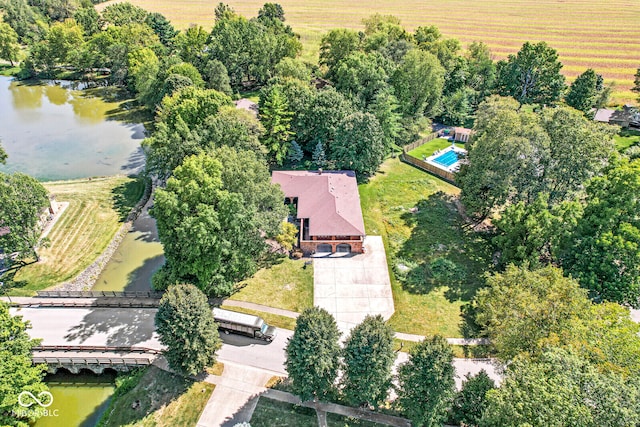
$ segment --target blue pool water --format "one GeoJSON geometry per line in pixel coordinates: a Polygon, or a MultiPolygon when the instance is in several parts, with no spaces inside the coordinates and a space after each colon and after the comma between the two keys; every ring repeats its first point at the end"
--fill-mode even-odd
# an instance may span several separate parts
{"type": "Polygon", "coordinates": [[[449,167],[459,161],[458,155],[455,151],[451,150],[452,151],[448,151],[433,159],[434,162],[445,167],[449,167]]]}

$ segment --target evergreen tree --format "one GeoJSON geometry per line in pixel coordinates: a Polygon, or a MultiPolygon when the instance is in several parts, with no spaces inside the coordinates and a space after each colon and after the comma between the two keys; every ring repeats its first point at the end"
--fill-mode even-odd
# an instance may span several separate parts
{"type": "Polygon", "coordinates": [[[385,322],[381,315],[365,317],[362,323],[353,328],[344,345],[344,374],[341,381],[345,398],[351,405],[370,405],[377,407],[384,402],[391,384],[391,371],[395,358],[395,353],[393,349],[394,332],[385,322]]]}
{"type": "Polygon", "coordinates": [[[324,148],[322,141],[318,141],[313,151],[312,156],[312,160],[315,165],[319,168],[324,168],[327,164],[326,156],[324,148]]]}
{"type": "Polygon", "coordinates": [[[288,375],[292,382],[294,392],[300,396],[302,400],[317,399],[332,395],[336,389],[334,385],[340,365],[339,359],[340,355],[340,348],[338,341],[340,334],[335,320],[331,314],[319,307],[313,307],[303,311],[297,319],[294,333],[286,347],[286,367],[288,375]]]}
{"type": "Polygon", "coordinates": [[[260,109],[260,120],[264,127],[265,131],[262,137],[262,142],[267,148],[271,162],[280,166],[286,158],[289,147],[289,142],[293,133],[291,130],[291,122],[293,114],[289,109],[286,99],[277,87],[275,87],[268,91],[260,109]]]}
{"type": "Polygon", "coordinates": [[[398,373],[398,396],[397,403],[405,415],[417,426],[433,427],[442,425],[445,420],[455,393],[454,368],[452,364],[453,354],[450,346],[442,336],[437,335],[423,341],[411,349],[408,362],[400,366],[398,373]]]}
{"type": "Polygon", "coordinates": [[[292,140],[288,151],[287,158],[290,163],[295,167],[297,166],[299,162],[303,159],[304,153],[302,149],[298,143],[294,140],[292,140]]]}
{"type": "Polygon", "coordinates": [[[169,287],[161,299],[155,319],[157,330],[160,337],[160,342],[168,348],[163,352],[171,368],[186,375],[195,375],[201,372],[205,367],[210,366],[215,362],[215,352],[221,345],[217,325],[214,320],[212,311],[204,294],[195,286],[188,284],[181,284],[169,287]]]}

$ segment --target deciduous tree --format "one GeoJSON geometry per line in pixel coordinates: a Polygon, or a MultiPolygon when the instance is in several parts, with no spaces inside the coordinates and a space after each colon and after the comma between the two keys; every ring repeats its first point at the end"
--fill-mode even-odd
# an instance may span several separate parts
{"type": "Polygon", "coordinates": [[[490,427],[512,427],[525,425],[534,427],[575,425],[580,426],[610,426],[635,425],[639,422],[640,394],[638,378],[626,381],[618,375],[602,373],[574,354],[563,350],[549,348],[537,360],[522,356],[508,366],[505,378],[500,388],[487,392],[488,405],[479,425],[490,427]]]}
{"type": "Polygon", "coordinates": [[[103,20],[109,24],[116,26],[122,26],[128,24],[144,23],[149,13],[145,10],[128,2],[122,2],[120,3],[115,3],[108,6],[103,10],[102,15],[103,20]]]}
{"type": "Polygon", "coordinates": [[[548,343],[569,342],[578,319],[586,318],[590,305],[585,292],[574,279],[564,277],[561,270],[551,266],[530,272],[526,267],[516,267],[511,265],[507,267],[505,272],[493,274],[487,278],[487,286],[479,290],[476,296],[476,322],[490,339],[498,357],[506,361],[511,360],[520,353],[539,354],[548,343]]]}
{"type": "Polygon", "coordinates": [[[457,393],[452,406],[451,417],[457,424],[470,427],[478,427],[480,423],[487,406],[487,392],[496,388],[494,381],[488,375],[484,369],[477,374],[473,376],[469,373],[465,376],[465,380],[462,385],[462,389],[457,393]]]}
{"type": "Polygon", "coordinates": [[[427,338],[410,350],[409,361],[399,367],[398,376],[398,397],[397,402],[404,414],[417,426],[433,427],[442,425],[445,420],[455,394],[454,369],[452,364],[453,354],[451,349],[445,338],[437,335],[431,338],[427,338]]]}
{"type": "Polygon", "coordinates": [[[594,70],[590,68],[576,78],[571,84],[565,98],[566,103],[570,106],[584,113],[589,113],[597,101],[599,92],[602,88],[602,77],[596,74],[594,70]]]}
{"type": "Polygon", "coordinates": [[[221,346],[221,341],[218,334],[218,327],[214,320],[213,314],[206,297],[201,290],[190,284],[178,284],[168,288],[160,301],[155,318],[156,327],[162,344],[166,346],[164,354],[171,368],[186,375],[195,375],[202,372],[204,368],[213,364],[216,360],[215,353],[221,346]]]}
{"type": "Polygon", "coordinates": [[[563,64],[558,60],[558,53],[544,42],[532,44],[526,41],[516,55],[510,55],[506,61],[500,61],[497,66],[498,74],[498,89],[500,94],[507,96],[512,96],[522,104],[529,104],[554,105],[561,97],[565,88],[565,78],[560,72],[563,64]]]}
{"type": "Polygon", "coordinates": [[[373,175],[383,160],[385,154],[384,135],[376,118],[370,113],[356,112],[342,120],[337,128],[334,141],[330,143],[329,158],[335,162],[337,168],[352,170],[364,175],[373,175]]]}
{"type": "Polygon", "coordinates": [[[194,284],[209,296],[229,296],[233,290],[235,284],[257,271],[257,259],[264,251],[264,242],[260,236],[251,207],[246,204],[241,194],[230,192],[223,187],[222,166],[219,161],[205,154],[185,158],[183,163],[174,170],[173,175],[167,182],[166,189],[158,189],[155,194],[155,202],[152,214],[157,220],[159,236],[163,246],[166,260],[164,266],[153,278],[154,287],[162,289],[172,284],[185,282],[194,284]]]}
{"type": "Polygon", "coordinates": [[[46,385],[42,380],[46,371],[46,365],[33,365],[31,355],[32,349],[39,344],[40,340],[32,339],[26,331],[31,327],[29,322],[23,321],[21,316],[12,316],[9,311],[9,307],[5,302],[0,302],[0,390],[2,390],[2,399],[0,399],[0,424],[8,426],[27,427],[41,415],[43,411],[37,411],[40,407],[36,404],[25,407],[19,404],[19,396],[24,390],[42,399],[43,403],[48,403],[49,396],[38,394],[49,391],[46,385]]]}
{"type": "Polygon", "coordinates": [[[603,176],[594,178],[587,189],[587,198],[583,216],[567,244],[568,248],[563,256],[563,265],[597,299],[625,303],[635,307],[640,306],[640,226],[639,220],[640,204],[636,196],[640,190],[640,160],[624,162],[619,166],[611,169],[603,176]]]}
{"type": "Polygon", "coordinates": [[[441,98],[444,85],[444,77],[445,71],[435,55],[415,48],[406,54],[392,77],[391,82],[395,90],[395,94],[398,100],[402,114],[406,117],[414,117],[433,113],[441,98]]]}
{"type": "Polygon", "coordinates": [[[7,254],[18,253],[18,259],[30,258],[35,255],[37,259],[36,248],[40,241],[41,229],[38,228],[38,222],[43,211],[49,204],[46,189],[35,179],[22,173],[6,174],[0,172],[0,227],[7,228],[9,232],[0,236],[0,248],[7,254]]]}
{"type": "Polygon", "coordinates": [[[335,382],[340,364],[340,348],[338,341],[340,334],[335,320],[331,314],[319,307],[313,307],[303,311],[297,319],[295,330],[286,347],[286,368],[294,390],[303,400],[318,399],[332,395],[335,391],[335,382]]]}
{"type": "Polygon", "coordinates": [[[18,56],[20,52],[20,46],[18,43],[18,36],[16,32],[7,24],[3,22],[0,22],[0,59],[8,60],[13,68],[14,62],[18,61],[18,56]]]}
{"type": "Polygon", "coordinates": [[[391,386],[391,370],[396,356],[393,347],[394,332],[385,322],[381,315],[368,316],[352,330],[344,345],[344,373],[341,380],[342,390],[346,400],[353,405],[371,405],[376,408],[386,400],[388,392],[391,386]]]}
{"type": "MultiPolygon", "coordinates": [[[[329,70],[335,70],[338,63],[359,49],[360,39],[358,33],[352,30],[344,29],[335,29],[328,32],[321,40],[320,53],[320,64],[327,66],[329,70]]],[[[332,78],[332,74],[327,77],[332,78]]]]}

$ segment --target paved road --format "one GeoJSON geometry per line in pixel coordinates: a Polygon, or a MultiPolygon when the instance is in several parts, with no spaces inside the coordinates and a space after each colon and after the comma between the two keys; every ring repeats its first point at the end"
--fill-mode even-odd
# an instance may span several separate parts
{"type": "MultiPolygon", "coordinates": [[[[154,327],[155,309],[65,308],[11,308],[12,314],[20,314],[34,326],[29,332],[35,338],[43,338],[42,345],[130,346],[135,346],[162,349],[154,327]]],[[[218,358],[222,363],[226,361],[270,371],[275,375],[285,375],[284,363],[287,340],[293,332],[279,328],[277,338],[271,343],[231,334],[222,334],[223,346],[218,353],[218,358]]],[[[458,385],[466,373],[485,369],[494,380],[500,379],[494,364],[489,360],[456,359],[454,363],[458,377],[458,385]]],[[[398,362],[406,360],[406,353],[399,353],[398,362]]]]}
{"type": "MultiPolygon", "coordinates": [[[[12,308],[10,313],[21,315],[33,325],[29,332],[33,337],[42,338],[42,345],[128,346],[134,346],[163,349],[155,332],[154,319],[156,309],[126,309],[88,308],[12,308]]],[[[288,338],[293,332],[280,329],[275,340],[271,343],[236,335],[221,334],[224,344],[218,354],[220,361],[230,361],[271,371],[281,375],[285,374],[284,365],[284,349],[288,338]]]]}

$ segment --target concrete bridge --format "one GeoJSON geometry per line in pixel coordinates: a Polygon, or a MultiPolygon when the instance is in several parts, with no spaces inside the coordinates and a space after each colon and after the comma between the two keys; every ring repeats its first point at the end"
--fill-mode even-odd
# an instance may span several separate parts
{"type": "Polygon", "coordinates": [[[154,349],[138,347],[79,346],[39,346],[33,349],[32,361],[36,364],[47,364],[49,373],[55,373],[62,368],[74,374],[78,373],[82,370],[88,370],[96,374],[102,374],[107,368],[119,372],[125,372],[138,367],[149,366],[162,352],[154,349]]]}

